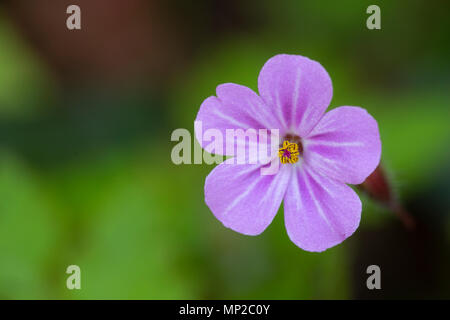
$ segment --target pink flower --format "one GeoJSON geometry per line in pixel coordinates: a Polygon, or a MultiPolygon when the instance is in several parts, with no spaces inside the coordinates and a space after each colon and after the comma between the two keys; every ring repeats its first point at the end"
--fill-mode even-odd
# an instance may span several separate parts
{"type": "MultiPolygon", "coordinates": [[[[196,121],[201,121],[204,129],[213,128],[225,134],[225,129],[280,129],[280,154],[281,164],[276,175],[260,175],[261,164],[230,164],[226,161],[215,168],[207,177],[205,183],[205,201],[215,216],[228,228],[247,235],[257,235],[264,231],[273,219],[284,199],[284,218],[288,236],[299,247],[308,251],[322,251],[338,244],[354,233],[359,225],[361,213],[361,203],[359,197],[347,184],[361,184],[377,167],[381,154],[381,144],[377,122],[366,110],[359,107],[342,106],[325,113],[332,97],[332,82],[326,70],[317,62],[302,56],[281,54],[273,57],[266,62],[258,77],[259,96],[249,88],[231,83],[219,85],[216,91],[218,97],[209,97],[201,105],[196,121]],[[292,152],[299,154],[298,158],[288,159],[292,152]]],[[[203,149],[209,144],[203,142],[203,149]]]]}

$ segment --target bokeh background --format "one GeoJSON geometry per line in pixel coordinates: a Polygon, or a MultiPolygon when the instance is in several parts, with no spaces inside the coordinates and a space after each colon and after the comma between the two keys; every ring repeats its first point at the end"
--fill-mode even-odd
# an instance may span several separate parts
{"type": "Polygon", "coordinates": [[[289,0],[229,1],[61,0],[1,0],[0,5],[0,299],[242,299],[450,298],[450,153],[449,149],[450,89],[450,7],[448,1],[309,1],[289,0]],[[382,162],[392,189],[416,222],[415,230],[408,230],[397,216],[363,193],[362,223],[354,235],[342,244],[319,254],[301,251],[289,239],[285,231],[282,209],[262,236],[246,237],[221,226],[204,203],[203,182],[213,165],[174,165],[170,160],[172,130],[180,127],[193,131],[193,123],[200,104],[222,82],[236,82],[257,90],[257,74],[266,60],[277,53],[301,54],[318,61],[327,69],[333,81],[334,95],[331,106],[356,105],[364,107],[378,120],[383,144],[382,162]],[[382,267],[382,290],[366,290],[366,268],[373,263],[382,267]],[[79,4],[82,14],[82,31],[69,31],[66,27],[67,5],[79,4]],[[81,267],[82,290],[67,290],[65,268],[73,263],[81,267]],[[366,29],[366,9],[371,3],[380,5],[382,30],[366,29]]]}

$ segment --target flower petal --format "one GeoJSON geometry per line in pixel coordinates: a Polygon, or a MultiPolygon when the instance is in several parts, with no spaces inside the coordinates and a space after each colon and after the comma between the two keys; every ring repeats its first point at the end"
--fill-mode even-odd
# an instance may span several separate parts
{"type": "Polygon", "coordinates": [[[273,108],[277,118],[286,130],[291,130],[302,136],[306,136],[320,119],[330,103],[332,96],[332,85],[330,77],[324,68],[317,62],[302,56],[281,54],[273,57],[266,62],[259,75],[258,82],[259,93],[266,103],[273,108]]]}
{"type": "Polygon", "coordinates": [[[288,182],[293,168],[289,166],[281,166],[279,172],[274,175],[261,175],[260,170],[261,166],[257,165],[240,165],[230,164],[229,159],[216,167],[207,177],[205,183],[205,199],[206,203],[218,220],[219,220],[227,227],[235,231],[248,235],[257,235],[264,231],[272,221],[278,210],[285,193],[288,182]]]}
{"type": "Polygon", "coordinates": [[[358,107],[352,107],[344,106],[332,110],[326,113],[317,125],[303,141],[304,153],[304,158],[307,163],[317,171],[325,175],[345,183],[360,184],[375,170],[379,163],[381,155],[381,144],[377,122],[366,110],[358,107]]]}
{"type": "Polygon", "coordinates": [[[320,252],[338,244],[354,233],[359,225],[361,210],[361,203],[359,197],[351,188],[344,184],[326,177],[314,172],[314,171],[303,164],[292,176],[284,200],[285,222],[286,227],[289,238],[299,247],[308,251],[320,252]]]}
{"type": "Polygon", "coordinates": [[[219,85],[216,89],[217,97],[213,96],[209,97],[203,102],[197,115],[196,122],[201,120],[202,130],[195,128],[195,133],[197,139],[205,150],[210,151],[208,148],[209,142],[203,141],[202,135],[206,130],[211,129],[219,130],[223,138],[223,152],[219,153],[215,150],[217,154],[230,155],[234,155],[226,152],[225,143],[226,129],[253,129],[257,131],[259,129],[279,129],[280,125],[267,106],[259,96],[253,91],[247,87],[230,83],[219,85]]]}

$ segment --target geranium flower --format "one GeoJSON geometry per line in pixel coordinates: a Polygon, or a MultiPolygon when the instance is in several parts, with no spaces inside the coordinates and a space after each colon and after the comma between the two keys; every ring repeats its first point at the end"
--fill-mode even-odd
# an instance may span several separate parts
{"type": "MultiPolygon", "coordinates": [[[[225,134],[225,129],[280,129],[280,152],[274,156],[280,158],[280,167],[276,175],[261,175],[259,168],[263,164],[232,164],[227,160],[214,168],[205,180],[205,201],[213,213],[226,227],[245,235],[258,235],[271,223],[281,204],[284,200],[284,218],[288,236],[299,247],[308,251],[322,251],[338,244],[354,233],[359,225],[362,207],[359,197],[347,184],[361,184],[374,170],[380,161],[381,144],[377,122],[366,110],[359,107],[342,106],[325,113],[332,97],[332,82],[326,70],[317,62],[303,56],[282,54],[273,57],[267,61],[260,72],[258,79],[259,95],[247,87],[230,83],[219,85],[216,90],[217,96],[208,97],[201,105],[196,121],[201,121],[204,129],[213,128],[225,134]]],[[[196,132],[197,138],[205,149],[207,145],[196,132]]]]}

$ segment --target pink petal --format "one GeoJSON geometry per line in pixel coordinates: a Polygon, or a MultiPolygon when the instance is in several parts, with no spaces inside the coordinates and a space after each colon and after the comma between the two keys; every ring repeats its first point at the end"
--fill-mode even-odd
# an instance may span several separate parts
{"type": "MultiPolygon", "coordinates": [[[[216,89],[217,97],[213,96],[209,97],[203,102],[197,115],[196,122],[201,120],[202,126],[202,132],[195,128],[196,137],[199,142],[202,140],[200,135],[210,129],[214,129],[218,130],[222,133],[224,146],[221,154],[228,155],[233,155],[226,152],[225,143],[226,129],[241,129],[246,130],[250,128],[255,130],[262,129],[277,129],[281,127],[269,108],[255,92],[245,86],[229,83],[220,85],[216,89]]],[[[207,147],[210,143],[203,141],[202,146],[205,150],[209,151],[207,147]]]]}
{"type": "Polygon", "coordinates": [[[325,175],[345,183],[358,184],[362,183],[375,169],[379,163],[381,155],[381,144],[377,122],[366,110],[358,107],[349,107],[345,106],[334,109],[326,113],[317,125],[303,141],[304,153],[304,158],[307,163],[317,171],[325,175]]]}
{"type": "Polygon", "coordinates": [[[293,168],[289,166],[281,166],[279,172],[274,175],[261,175],[259,165],[241,165],[229,164],[228,160],[215,167],[215,168],[207,177],[205,183],[205,199],[206,203],[218,220],[219,220],[227,227],[235,231],[248,235],[257,235],[264,231],[272,221],[278,210],[285,193],[288,182],[293,168]]]}
{"type": "Polygon", "coordinates": [[[273,108],[278,119],[285,129],[293,131],[301,136],[306,136],[320,119],[330,103],[332,96],[332,85],[330,77],[324,68],[317,62],[303,56],[280,54],[269,59],[263,67],[259,75],[258,82],[259,93],[266,103],[273,108]]]}
{"type": "Polygon", "coordinates": [[[303,165],[293,174],[284,199],[285,223],[288,234],[290,238],[296,245],[304,250],[318,252],[323,251],[340,243],[355,232],[360,222],[361,204],[359,197],[351,188],[344,184],[323,176],[315,172],[310,168],[303,165]]]}

